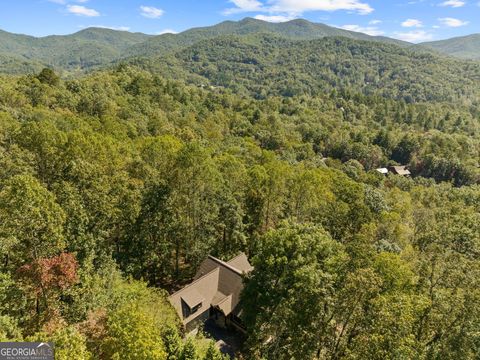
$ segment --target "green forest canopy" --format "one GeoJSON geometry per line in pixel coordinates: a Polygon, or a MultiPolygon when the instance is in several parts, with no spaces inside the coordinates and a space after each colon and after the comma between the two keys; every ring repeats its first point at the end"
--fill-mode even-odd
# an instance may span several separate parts
{"type": "Polygon", "coordinates": [[[198,337],[184,341],[178,319],[167,301],[167,291],[189,281],[208,253],[226,259],[242,250],[250,256],[256,268],[246,282],[243,307],[249,335],[242,355],[249,359],[475,359],[480,350],[480,206],[478,64],[413,53],[395,46],[334,38],[299,42],[263,35],[243,37],[222,37],[197,44],[156,61],[139,60],[68,81],[47,68],[34,75],[1,76],[0,94],[0,340],[55,340],[60,359],[117,359],[121,348],[134,359],[218,359],[222,357],[208,340],[198,337]],[[409,165],[413,177],[384,176],[374,171],[377,167],[397,164],[409,165]],[[318,65],[309,61],[318,53],[318,65]],[[451,64],[464,66],[455,71],[451,64]],[[389,64],[382,72],[379,64],[389,64]]]}

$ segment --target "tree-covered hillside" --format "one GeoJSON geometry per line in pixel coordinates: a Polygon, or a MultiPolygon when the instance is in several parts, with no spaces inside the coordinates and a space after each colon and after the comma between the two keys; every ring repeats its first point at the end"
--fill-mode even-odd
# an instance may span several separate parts
{"type": "Polygon", "coordinates": [[[32,73],[33,67],[22,65],[31,62],[50,66],[67,74],[76,74],[99,68],[109,67],[113,63],[132,58],[146,58],[155,59],[176,53],[192,46],[203,46],[205,41],[214,41],[219,37],[233,36],[240,37],[243,41],[247,38],[261,34],[267,37],[277,37],[289,42],[313,40],[334,37],[342,37],[353,40],[363,40],[378,44],[396,45],[402,48],[416,50],[422,55],[436,49],[438,52],[466,59],[477,59],[480,48],[476,35],[463,38],[456,38],[443,41],[422,44],[415,46],[407,42],[380,36],[373,36],[298,19],[282,23],[272,23],[251,18],[246,18],[240,21],[226,21],[213,26],[192,29],[176,34],[166,34],[155,36],[101,28],[89,28],[70,35],[37,38],[24,35],[13,34],[0,30],[0,56],[19,58],[19,66],[15,67],[8,59],[0,60],[0,73],[32,73]]]}
{"type": "Polygon", "coordinates": [[[448,55],[459,58],[465,59],[480,60],[480,34],[472,34],[472,35],[444,40],[437,41],[425,43],[419,45],[424,48],[429,48],[437,51],[443,54],[448,55]]]}
{"type": "MultiPolygon", "coordinates": [[[[213,26],[188,30],[179,34],[165,34],[157,36],[100,28],[89,28],[70,35],[37,38],[30,36],[14,34],[0,30],[0,55],[17,57],[23,61],[35,61],[61,70],[80,72],[94,68],[110,66],[112,62],[131,57],[148,57],[162,55],[190,46],[200,41],[210,39],[224,35],[245,35],[263,33],[268,33],[290,39],[299,40],[322,38],[329,36],[342,36],[350,38],[397,44],[403,46],[409,44],[400,41],[383,37],[375,37],[309,22],[305,20],[294,20],[286,23],[274,24],[259,20],[248,18],[238,22],[229,21],[213,26]]],[[[4,65],[0,68],[0,72],[7,73],[28,73],[31,69],[20,66],[16,68],[4,65]]]]}
{"type": "Polygon", "coordinates": [[[270,35],[252,35],[250,36],[226,36],[200,42],[186,49],[164,58],[135,60],[134,63],[141,64],[147,68],[178,79],[185,79],[196,84],[207,84],[229,88],[236,92],[243,92],[261,98],[273,95],[291,96],[305,94],[328,93],[333,90],[346,90],[371,95],[379,95],[387,98],[402,99],[408,102],[445,101],[468,104],[478,103],[480,84],[480,64],[449,59],[430,53],[420,53],[393,45],[331,37],[317,40],[295,41],[270,35]]]}
{"type": "Polygon", "coordinates": [[[191,29],[179,34],[166,34],[154,37],[140,44],[132,46],[126,53],[131,56],[157,56],[190,46],[204,40],[213,39],[220,36],[233,35],[242,36],[256,34],[268,34],[292,40],[309,40],[335,36],[340,36],[354,39],[395,44],[401,46],[408,46],[411,44],[386,37],[379,37],[371,36],[361,33],[349,31],[321,24],[314,23],[301,19],[294,20],[282,23],[272,23],[251,18],[247,18],[238,22],[232,21],[228,21],[209,27],[191,29]]]}
{"type": "Polygon", "coordinates": [[[49,69],[35,76],[2,77],[0,91],[0,340],[55,340],[58,359],[220,359],[213,345],[200,336],[183,341],[181,329],[162,289],[174,289],[189,280],[208,253],[226,259],[243,250],[252,259],[256,269],[246,281],[243,317],[249,332],[242,356],[249,359],[475,359],[479,352],[480,312],[480,241],[479,108],[445,103],[409,104],[404,101],[343,91],[332,92],[326,95],[276,96],[260,99],[222,89],[193,87],[126,65],[65,82],[49,69]],[[378,174],[374,168],[396,163],[410,164],[414,178],[378,174]]]}
{"type": "Polygon", "coordinates": [[[32,60],[28,60],[20,56],[10,55],[6,55],[0,54],[0,74],[8,74],[17,75],[37,73],[42,70],[44,65],[42,63],[32,60]]]}
{"type": "MultiPolygon", "coordinates": [[[[0,55],[9,56],[16,56],[24,62],[30,61],[69,71],[78,71],[101,65],[105,66],[122,56],[125,50],[132,45],[145,41],[150,36],[143,34],[97,28],[89,28],[71,35],[59,36],[50,36],[39,38],[0,31],[0,55]]],[[[22,72],[22,67],[16,68],[12,65],[7,68],[2,60],[2,72],[17,73],[22,72]]]]}

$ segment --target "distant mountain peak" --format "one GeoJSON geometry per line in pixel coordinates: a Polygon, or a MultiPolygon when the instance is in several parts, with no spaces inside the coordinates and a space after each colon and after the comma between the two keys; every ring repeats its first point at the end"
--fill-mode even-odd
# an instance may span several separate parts
{"type": "Polygon", "coordinates": [[[480,34],[473,34],[464,36],[443,40],[423,43],[419,45],[436,51],[446,55],[464,59],[480,60],[480,34]]]}
{"type": "MultiPolygon", "coordinates": [[[[252,23],[250,22],[258,23],[262,23],[266,22],[266,21],[258,19],[251,17],[246,17],[241,20],[237,22],[240,23],[252,23]]],[[[233,22],[235,22],[234,20],[233,22]]]]}
{"type": "MultiPolygon", "coordinates": [[[[288,23],[302,25],[313,25],[315,24],[305,19],[299,18],[298,18],[285,22],[288,23]]],[[[321,25],[323,25],[322,23],[321,25]]]]}

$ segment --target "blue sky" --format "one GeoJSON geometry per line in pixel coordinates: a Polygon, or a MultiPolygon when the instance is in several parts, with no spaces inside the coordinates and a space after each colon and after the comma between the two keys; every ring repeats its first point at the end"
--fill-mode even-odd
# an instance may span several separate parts
{"type": "Polygon", "coordinates": [[[227,20],[238,20],[248,16],[276,22],[299,18],[371,34],[393,37],[413,42],[435,40],[475,33],[480,33],[480,0],[234,0],[33,0],[0,0],[0,28],[7,31],[38,36],[73,33],[87,27],[96,26],[154,34],[160,34],[164,32],[178,32],[194,27],[211,25],[227,20]]]}

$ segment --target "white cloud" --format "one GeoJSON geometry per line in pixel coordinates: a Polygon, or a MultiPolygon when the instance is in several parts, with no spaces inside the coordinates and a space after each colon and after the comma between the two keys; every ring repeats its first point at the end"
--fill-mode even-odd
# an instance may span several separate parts
{"type": "Polygon", "coordinates": [[[228,14],[247,12],[266,12],[274,15],[285,14],[291,17],[297,17],[306,12],[317,11],[326,11],[330,12],[344,10],[355,12],[364,15],[368,14],[374,11],[374,10],[368,3],[362,2],[364,0],[261,0],[230,0],[228,1],[236,6],[236,7],[225,10],[223,14],[230,15],[228,14]]]}
{"type": "Polygon", "coordinates": [[[382,23],[384,21],[378,20],[373,20],[369,22],[369,25],[377,25],[382,23]]]}
{"type": "Polygon", "coordinates": [[[142,6],[140,7],[141,13],[141,15],[147,18],[154,19],[161,17],[164,13],[164,10],[149,6],[142,6]]]}
{"type": "Polygon", "coordinates": [[[178,32],[174,30],[170,29],[165,29],[163,30],[162,30],[156,33],[157,35],[170,34],[177,34],[178,32]]]}
{"type": "Polygon", "coordinates": [[[437,19],[441,22],[442,25],[449,27],[460,27],[468,25],[469,23],[468,21],[464,21],[454,18],[446,17],[448,18],[441,18],[437,19]]]}
{"type": "Polygon", "coordinates": [[[255,19],[262,20],[268,22],[277,23],[286,22],[294,19],[295,18],[294,16],[282,15],[257,15],[256,14],[255,19]]]}
{"type": "Polygon", "coordinates": [[[423,27],[423,25],[422,21],[415,19],[408,19],[401,23],[402,27],[415,27],[420,28],[418,27],[423,27]]]}
{"type": "Polygon", "coordinates": [[[344,25],[340,27],[340,28],[351,31],[363,33],[373,36],[379,36],[384,34],[384,32],[379,29],[378,28],[373,26],[369,26],[365,27],[357,25],[344,25]]]}
{"type": "Polygon", "coordinates": [[[329,11],[348,10],[360,13],[361,14],[368,14],[374,11],[373,9],[369,4],[361,2],[361,0],[271,0],[272,5],[271,10],[276,11],[294,13],[301,13],[311,11],[329,11]]]}
{"type": "Polygon", "coordinates": [[[459,8],[457,7],[462,7],[466,4],[464,1],[458,0],[447,0],[440,4],[440,6],[448,7],[459,8]]]}
{"type": "Polygon", "coordinates": [[[246,12],[252,12],[263,11],[263,4],[260,2],[256,0],[230,0],[228,1],[236,6],[234,8],[230,8],[224,11],[224,14],[228,15],[230,14],[246,12]]]}
{"type": "Polygon", "coordinates": [[[425,41],[432,40],[433,36],[432,34],[427,32],[423,30],[415,30],[417,31],[403,32],[395,32],[393,37],[404,41],[415,43],[425,41]]]}
{"type": "Polygon", "coordinates": [[[69,5],[68,4],[67,9],[68,12],[78,16],[95,17],[100,16],[100,13],[93,9],[87,8],[85,6],[75,5],[69,5]]]}

